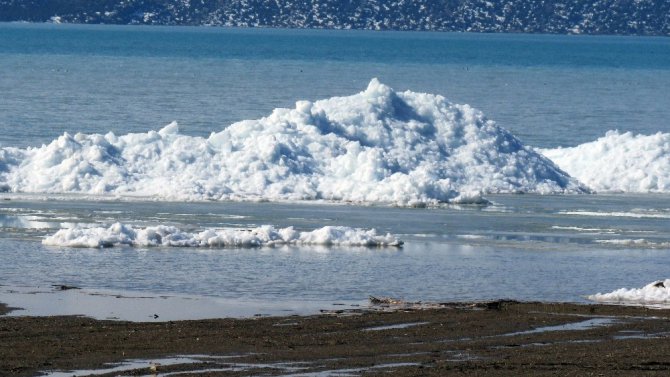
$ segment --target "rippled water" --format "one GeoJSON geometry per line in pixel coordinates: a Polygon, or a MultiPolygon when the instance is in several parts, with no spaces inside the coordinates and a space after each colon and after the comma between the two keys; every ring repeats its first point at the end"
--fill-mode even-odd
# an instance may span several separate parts
{"type": "Polygon", "coordinates": [[[275,107],[291,107],[300,99],[314,100],[359,92],[375,77],[397,89],[441,94],[456,103],[469,103],[531,145],[539,147],[571,146],[590,141],[613,129],[646,133],[663,131],[670,116],[666,93],[670,83],[670,41],[666,38],[512,35],[445,33],[203,28],[0,24],[0,137],[2,146],[29,146],[48,142],[64,132],[126,133],[158,129],[176,119],[186,134],[207,136],[239,120],[266,117],[275,107]]]}
{"type": "Polygon", "coordinates": [[[668,196],[652,195],[630,196],[545,196],[521,195],[517,196],[493,196],[494,205],[485,207],[472,206],[419,209],[314,204],[105,202],[8,200],[0,209],[0,224],[3,228],[0,251],[4,262],[0,267],[3,284],[23,286],[62,284],[93,288],[211,296],[227,298],[281,300],[349,301],[364,300],[370,295],[395,297],[407,300],[473,300],[502,298],[538,300],[582,301],[584,295],[625,286],[640,286],[665,275],[670,265],[667,256],[670,235],[667,230],[670,208],[658,208],[658,202],[668,202],[668,196]],[[309,230],[326,225],[344,225],[376,229],[395,234],[406,242],[402,248],[278,247],[250,249],[127,248],[77,249],[42,246],[39,242],[43,235],[53,233],[65,223],[91,224],[109,224],[117,221],[139,225],[168,224],[195,230],[211,227],[251,227],[265,224],[309,230]],[[645,245],[624,241],[644,238],[645,245]]]}

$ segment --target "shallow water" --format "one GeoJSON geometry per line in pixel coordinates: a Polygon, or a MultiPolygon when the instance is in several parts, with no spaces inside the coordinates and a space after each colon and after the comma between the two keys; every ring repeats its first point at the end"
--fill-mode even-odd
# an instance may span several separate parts
{"type": "Polygon", "coordinates": [[[659,208],[658,203],[669,200],[666,195],[574,195],[568,196],[503,195],[490,197],[495,205],[414,209],[410,208],[370,207],[309,203],[179,203],[143,202],[39,201],[16,198],[3,201],[0,210],[2,233],[0,243],[2,284],[10,286],[47,287],[54,284],[115,291],[145,292],[152,294],[207,296],[220,299],[328,303],[365,301],[368,296],[388,296],[411,301],[443,301],[509,298],[527,300],[584,301],[585,295],[612,290],[624,286],[641,286],[666,274],[670,266],[666,256],[670,239],[666,224],[670,208],[659,208]],[[367,248],[308,246],[292,246],[237,249],[225,248],[129,248],[85,249],[43,246],[40,239],[65,225],[74,223],[86,226],[114,223],[118,221],[141,226],[167,224],[194,230],[213,227],[253,227],[264,224],[308,230],[327,225],[345,225],[391,232],[406,242],[402,248],[367,248]],[[601,240],[620,240],[644,237],[645,244],[602,244],[601,240]]]}

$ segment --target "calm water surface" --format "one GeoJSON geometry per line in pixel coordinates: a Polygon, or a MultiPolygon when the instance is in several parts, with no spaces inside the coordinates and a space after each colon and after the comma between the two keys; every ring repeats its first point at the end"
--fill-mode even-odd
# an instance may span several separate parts
{"type": "Polygon", "coordinates": [[[176,119],[185,133],[206,136],[237,121],[267,116],[275,107],[293,107],[296,100],[313,100],[360,92],[374,76],[396,89],[442,94],[455,103],[467,103],[482,110],[491,118],[529,144],[538,147],[570,146],[590,141],[612,129],[648,133],[666,129],[670,113],[667,89],[670,85],[670,40],[663,38],[517,35],[445,33],[203,28],[0,24],[0,143],[4,146],[29,146],[48,142],[64,132],[104,133],[111,131],[120,134],[158,129],[176,119]]]}
{"type": "Polygon", "coordinates": [[[362,300],[370,295],[399,297],[411,300],[471,300],[503,297],[536,300],[582,301],[584,295],[625,286],[640,286],[665,275],[670,267],[668,222],[670,218],[670,205],[659,210],[657,203],[670,203],[669,196],[525,196],[492,196],[495,204],[487,207],[453,207],[422,209],[311,204],[248,203],[196,203],[35,201],[15,200],[5,201],[0,209],[0,225],[4,231],[0,246],[3,262],[0,271],[4,284],[21,286],[61,284],[108,289],[201,295],[245,299],[362,300]],[[168,224],[187,230],[195,230],[211,227],[254,227],[264,224],[308,230],[327,225],[343,225],[375,229],[396,234],[407,243],[401,248],[291,247],[247,249],[129,248],[77,249],[42,246],[39,242],[43,235],[52,233],[65,224],[106,225],[117,221],[142,226],[168,224]],[[645,238],[644,246],[626,241],[645,238]]]}

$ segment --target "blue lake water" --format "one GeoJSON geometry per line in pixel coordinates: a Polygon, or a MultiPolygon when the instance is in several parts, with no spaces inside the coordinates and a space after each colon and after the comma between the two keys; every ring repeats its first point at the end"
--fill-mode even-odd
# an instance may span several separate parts
{"type": "Polygon", "coordinates": [[[670,87],[670,41],[666,38],[515,35],[445,33],[291,30],[2,24],[0,28],[0,94],[0,144],[4,146],[25,146],[48,142],[65,131],[125,134],[157,129],[176,119],[185,133],[206,136],[236,121],[266,116],[276,107],[293,107],[297,99],[313,100],[363,91],[372,76],[397,89],[441,94],[456,103],[467,103],[479,109],[533,147],[571,146],[593,140],[614,129],[650,134],[667,128],[670,111],[666,88],[670,87]]]}
{"type": "MultiPolygon", "coordinates": [[[[425,209],[292,203],[185,203],[0,193],[0,285],[30,287],[66,284],[85,288],[205,296],[232,299],[331,301],[361,301],[369,295],[440,301],[506,298],[537,300],[584,301],[583,295],[625,287],[638,287],[668,275],[670,241],[670,198],[667,194],[575,195],[565,196],[493,195],[491,205],[425,209]],[[250,227],[264,224],[310,230],[329,224],[371,228],[393,233],[405,241],[403,248],[355,248],[291,247],[250,249],[116,248],[100,250],[46,247],[39,240],[69,223],[106,225],[118,221],[142,226],[165,224],[196,230],[211,227],[250,227]]],[[[176,119],[185,134],[206,136],[235,122],[267,116],[276,107],[293,107],[298,99],[314,100],[360,92],[373,76],[396,89],[441,94],[456,103],[469,103],[531,146],[543,147],[572,146],[596,139],[612,129],[646,134],[669,131],[670,39],[659,38],[334,31],[0,24],[0,147],[40,146],[67,132],[124,134],[158,129],[176,119]]]]}
{"type": "Polygon", "coordinates": [[[298,300],[328,302],[357,302],[372,296],[389,296],[412,301],[441,301],[509,298],[530,300],[583,301],[585,295],[612,290],[623,286],[636,287],[666,276],[669,266],[670,234],[667,230],[670,208],[657,209],[658,202],[668,203],[668,196],[565,196],[503,195],[491,197],[495,204],[485,207],[460,206],[437,209],[422,209],[290,203],[208,203],[100,202],[61,200],[47,202],[21,199],[5,201],[0,209],[0,223],[2,227],[0,276],[4,285],[26,287],[64,284],[91,289],[108,289],[164,295],[184,294],[245,300],[298,300]],[[375,229],[393,233],[406,242],[402,248],[291,246],[244,249],[140,248],[121,247],[105,249],[89,249],[42,246],[39,240],[65,223],[109,224],[117,221],[138,225],[168,224],[184,229],[215,227],[253,227],[264,224],[308,230],[327,225],[343,225],[375,229]],[[640,239],[647,240],[645,245],[607,242],[640,239]]]}

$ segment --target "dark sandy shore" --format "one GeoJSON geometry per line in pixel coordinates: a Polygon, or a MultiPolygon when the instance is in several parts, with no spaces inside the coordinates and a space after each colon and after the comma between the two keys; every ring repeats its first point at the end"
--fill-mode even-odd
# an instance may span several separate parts
{"type": "Polygon", "coordinates": [[[359,313],[345,312],[303,317],[267,317],[251,319],[222,319],[157,323],[137,323],[95,320],[79,317],[16,317],[0,316],[0,376],[34,376],[41,372],[104,368],[104,364],[126,360],[143,359],[128,367],[131,371],[110,373],[106,375],[150,375],[181,371],[187,376],[310,375],[374,375],[417,376],[472,375],[492,376],[543,375],[602,375],[607,376],[670,375],[670,311],[618,306],[503,302],[475,304],[444,304],[435,309],[385,308],[359,313]],[[164,359],[178,355],[197,355],[181,361],[164,359]]]}

